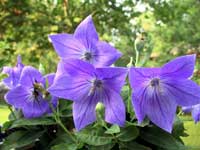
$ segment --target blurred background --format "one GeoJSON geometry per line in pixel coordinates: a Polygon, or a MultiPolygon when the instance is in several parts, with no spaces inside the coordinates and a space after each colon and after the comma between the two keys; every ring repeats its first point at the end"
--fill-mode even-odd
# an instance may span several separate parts
{"type": "MultiPolygon", "coordinates": [[[[31,65],[37,67],[42,63],[47,73],[51,72],[55,72],[56,64],[59,59],[48,39],[48,34],[63,33],[73,33],[77,25],[88,15],[92,14],[97,31],[101,39],[110,43],[123,53],[123,57],[117,61],[116,65],[121,66],[126,66],[130,60],[130,56],[135,57],[135,41],[138,41],[139,57],[139,66],[159,66],[176,57],[182,55],[196,53],[197,57],[196,67],[193,79],[200,84],[200,15],[200,0],[111,0],[0,0],[0,69],[4,66],[15,66],[17,54],[21,54],[24,65],[31,65]]],[[[198,139],[200,136],[200,125],[194,125],[193,120],[186,116],[184,125],[189,135],[188,137],[183,138],[187,145],[200,146],[198,139]]],[[[3,123],[7,118],[8,110],[4,105],[0,105],[0,123],[3,123]]]]}

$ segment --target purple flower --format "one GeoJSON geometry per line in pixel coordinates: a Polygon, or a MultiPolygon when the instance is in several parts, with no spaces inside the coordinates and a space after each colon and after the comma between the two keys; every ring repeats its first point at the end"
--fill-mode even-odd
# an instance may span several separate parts
{"type": "Polygon", "coordinates": [[[193,106],[188,106],[190,107],[185,106],[187,107],[182,107],[182,111],[185,113],[190,113],[192,110],[193,106]]]}
{"type": "Polygon", "coordinates": [[[200,87],[194,82],[188,78],[192,76],[195,64],[195,60],[196,56],[194,55],[188,55],[186,56],[179,57],[169,62],[160,68],[131,68],[129,78],[130,76],[130,83],[133,90],[132,99],[132,103],[134,107],[135,113],[139,123],[143,121],[144,117],[146,116],[154,123],[161,128],[169,132],[171,132],[174,119],[176,111],[177,105],[184,106],[191,106],[200,103],[200,87]]]}
{"type": "Polygon", "coordinates": [[[78,25],[73,35],[71,34],[61,34],[51,35],[49,36],[57,53],[62,59],[71,58],[80,59],[88,62],[96,66],[96,67],[109,66],[115,62],[122,54],[113,47],[107,43],[103,41],[99,41],[99,38],[94,25],[92,19],[91,15],[90,15],[78,25]]]}
{"type": "Polygon", "coordinates": [[[98,102],[102,102],[105,106],[105,120],[112,124],[117,124],[123,127],[125,120],[125,107],[122,99],[120,95],[121,88],[124,84],[127,73],[127,69],[118,67],[118,68],[107,67],[103,68],[95,68],[90,64],[86,62],[76,59],[71,59],[68,61],[61,61],[59,65],[63,73],[58,76],[54,83],[48,90],[52,95],[74,101],[73,106],[73,116],[76,129],[79,130],[92,123],[96,120],[95,109],[98,102]]]}
{"type": "MultiPolygon", "coordinates": [[[[34,68],[30,66],[26,66],[22,71],[20,79],[18,85],[10,90],[5,96],[5,98],[7,102],[8,103],[16,108],[21,109],[23,113],[26,118],[30,118],[39,117],[46,113],[50,113],[50,109],[48,100],[43,97],[45,96],[43,95],[48,96],[50,95],[44,90],[48,87],[46,87],[46,83],[48,80],[48,85],[50,86],[53,82],[54,78],[54,74],[50,74],[43,77],[39,71],[34,68]]],[[[58,105],[57,104],[57,98],[53,96],[52,95],[51,101],[54,106],[58,105]]]]}
{"type": "Polygon", "coordinates": [[[187,113],[191,112],[192,114],[192,116],[195,122],[196,123],[200,121],[200,104],[198,104],[193,106],[187,107],[182,107],[183,112],[187,113]]]}
{"type": "Polygon", "coordinates": [[[15,87],[18,83],[21,75],[22,69],[23,71],[24,66],[21,62],[21,57],[19,54],[17,58],[17,63],[15,67],[11,68],[12,67],[3,67],[3,69],[2,73],[8,74],[9,76],[3,80],[3,82],[7,87],[11,89],[15,87]]]}

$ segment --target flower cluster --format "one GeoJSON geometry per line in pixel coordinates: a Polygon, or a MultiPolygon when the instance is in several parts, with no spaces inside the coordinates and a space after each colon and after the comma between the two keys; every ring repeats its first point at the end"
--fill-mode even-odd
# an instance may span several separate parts
{"type": "Polygon", "coordinates": [[[38,117],[47,114],[51,113],[50,105],[57,107],[58,98],[61,98],[73,101],[73,117],[75,126],[78,131],[90,124],[96,121],[95,106],[100,102],[104,104],[105,108],[105,121],[112,124],[116,124],[120,126],[124,126],[126,119],[126,108],[120,93],[125,83],[126,77],[129,74],[129,79],[132,90],[132,104],[139,124],[147,117],[156,125],[168,132],[172,132],[173,122],[175,117],[177,106],[190,107],[200,103],[200,87],[190,79],[193,73],[195,64],[195,55],[188,55],[176,58],[159,68],[144,68],[132,67],[128,68],[120,67],[110,67],[122,54],[112,46],[104,41],[100,41],[91,16],[88,16],[76,29],[74,34],[62,34],[50,35],[49,37],[56,51],[60,58],[58,65],[56,74],[51,74],[44,76],[37,70],[32,67],[23,65],[19,56],[16,67],[12,68],[6,67],[2,71],[10,76],[2,81],[11,89],[5,96],[6,101],[15,108],[21,109],[26,118],[38,117]]]}

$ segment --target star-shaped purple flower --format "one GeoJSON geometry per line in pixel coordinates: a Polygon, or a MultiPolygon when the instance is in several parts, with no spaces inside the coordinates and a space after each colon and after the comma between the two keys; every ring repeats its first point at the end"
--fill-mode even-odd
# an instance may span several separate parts
{"type": "Polygon", "coordinates": [[[78,25],[73,35],[71,34],[62,34],[50,35],[49,38],[50,38],[57,53],[62,59],[71,58],[80,59],[88,62],[92,64],[97,67],[108,66],[109,66],[115,62],[122,54],[113,47],[107,43],[103,41],[100,41],[93,22],[92,19],[91,15],[90,15],[78,25]]]}
{"type": "Polygon", "coordinates": [[[187,113],[191,112],[192,114],[192,116],[195,122],[196,123],[200,121],[200,104],[198,104],[193,106],[187,107],[182,107],[183,112],[187,113]]]}
{"type": "Polygon", "coordinates": [[[195,60],[196,56],[194,55],[187,55],[185,56],[179,57],[169,62],[160,68],[131,68],[129,77],[131,86],[133,89],[132,99],[132,103],[134,107],[135,113],[139,123],[143,121],[144,117],[146,116],[154,123],[161,128],[169,132],[171,132],[176,111],[177,105],[184,106],[191,106],[200,103],[200,87],[196,83],[188,78],[192,76],[195,64],[195,60]]]}
{"type": "MultiPolygon", "coordinates": [[[[30,118],[39,117],[43,115],[44,114],[51,112],[48,100],[44,98],[44,96],[48,96],[50,94],[45,92],[46,87],[46,83],[48,80],[48,85],[50,86],[53,82],[55,74],[50,74],[43,77],[41,73],[37,70],[34,68],[30,66],[25,66],[23,70],[22,71],[20,79],[18,85],[10,90],[5,96],[5,99],[8,103],[16,108],[21,109],[25,117],[26,118],[30,118]]],[[[55,107],[57,105],[57,101],[58,99],[52,95],[51,102],[55,107]]]]}
{"type": "Polygon", "coordinates": [[[24,66],[21,62],[21,57],[19,54],[17,58],[17,63],[15,67],[11,68],[12,67],[3,67],[3,69],[2,73],[10,75],[8,77],[3,80],[3,82],[7,87],[11,89],[12,88],[14,88],[18,83],[21,75],[22,69],[23,71],[24,66]]]}
{"type": "Polygon", "coordinates": [[[121,88],[124,84],[127,73],[127,69],[123,68],[117,67],[94,68],[94,66],[86,62],[76,59],[71,59],[68,61],[61,61],[59,67],[63,73],[59,75],[52,86],[48,90],[51,94],[57,97],[63,98],[74,101],[73,106],[73,117],[76,129],[79,130],[92,123],[96,120],[95,109],[98,102],[102,102],[105,106],[105,120],[112,124],[117,124],[123,127],[125,120],[125,107],[122,99],[120,95],[121,88]]]}

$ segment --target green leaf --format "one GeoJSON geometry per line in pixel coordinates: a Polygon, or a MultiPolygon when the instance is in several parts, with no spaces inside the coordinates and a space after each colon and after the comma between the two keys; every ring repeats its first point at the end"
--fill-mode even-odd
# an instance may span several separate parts
{"type": "Polygon", "coordinates": [[[89,130],[87,131],[88,130],[83,130],[85,131],[77,132],[75,134],[76,136],[81,142],[86,143],[90,145],[99,146],[108,144],[112,142],[112,137],[101,135],[93,134],[95,133],[89,130]]]}
{"type": "Polygon", "coordinates": [[[174,137],[178,140],[179,140],[179,142],[183,143],[182,139],[180,138],[183,137],[187,137],[188,136],[185,132],[184,125],[182,121],[177,117],[176,117],[173,127],[172,133],[174,137]]]}
{"type": "Polygon", "coordinates": [[[187,136],[187,134],[183,131],[185,131],[183,121],[177,117],[176,117],[173,127],[173,132],[172,130],[173,135],[178,136],[187,136]]]}
{"type": "Polygon", "coordinates": [[[19,148],[26,146],[35,142],[38,138],[42,136],[45,131],[39,131],[39,132],[37,131],[33,132],[35,131],[27,132],[29,131],[18,131],[14,132],[7,137],[1,148],[1,150],[8,150],[12,149],[19,148]]]}
{"type": "Polygon", "coordinates": [[[12,110],[14,111],[10,113],[8,117],[10,121],[11,120],[15,120],[23,117],[23,114],[21,110],[19,109],[17,110],[12,110]]]}
{"type": "Polygon", "coordinates": [[[129,97],[129,86],[125,85],[122,89],[122,90],[121,94],[124,100],[127,100],[129,97]]]}
{"type": "Polygon", "coordinates": [[[24,126],[28,126],[43,125],[49,125],[56,124],[56,123],[53,119],[49,118],[45,117],[47,118],[42,117],[44,118],[40,118],[26,119],[22,118],[15,121],[13,123],[11,127],[12,128],[14,128],[24,126]]]}
{"type": "Polygon", "coordinates": [[[145,146],[137,143],[135,142],[129,142],[125,143],[120,143],[120,147],[119,145],[120,150],[151,150],[151,148],[145,146]]]}
{"type": "Polygon", "coordinates": [[[72,105],[71,107],[72,102],[61,99],[59,101],[59,107],[60,117],[72,117],[72,105]]]}
{"type": "Polygon", "coordinates": [[[3,124],[2,131],[5,131],[9,129],[13,123],[14,121],[12,119],[11,121],[7,121],[3,124]]]}
{"type": "Polygon", "coordinates": [[[69,136],[67,134],[60,131],[56,134],[56,138],[54,138],[52,142],[51,141],[50,146],[53,146],[65,143],[66,144],[72,144],[73,142],[69,136]]]}
{"type": "Polygon", "coordinates": [[[139,134],[139,132],[137,128],[138,127],[132,126],[128,126],[126,127],[121,129],[121,133],[118,134],[117,137],[120,141],[127,142],[133,140],[137,138],[139,134]]]}
{"type": "Polygon", "coordinates": [[[118,125],[113,125],[104,133],[109,134],[119,133],[120,131],[120,129],[118,125]]]}
{"type": "Polygon", "coordinates": [[[172,135],[157,127],[151,127],[147,128],[141,131],[141,135],[140,133],[141,138],[148,142],[161,148],[167,149],[170,150],[183,150],[187,149],[184,145],[172,136],[172,135]]]}
{"type": "Polygon", "coordinates": [[[116,143],[111,143],[109,144],[108,144],[100,146],[89,146],[89,150],[108,150],[112,149],[115,144],[116,143]]]}
{"type": "Polygon", "coordinates": [[[128,125],[132,125],[140,127],[144,127],[150,124],[148,123],[150,122],[148,118],[145,118],[142,123],[138,124],[137,122],[132,122],[126,121],[127,126],[128,125]]]}
{"type": "Polygon", "coordinates": [[[75,144],[74,144],[63,143],[56,145],[51,148],[51,150],[76,150],[77,148],[76,144],[75,144]]]}

